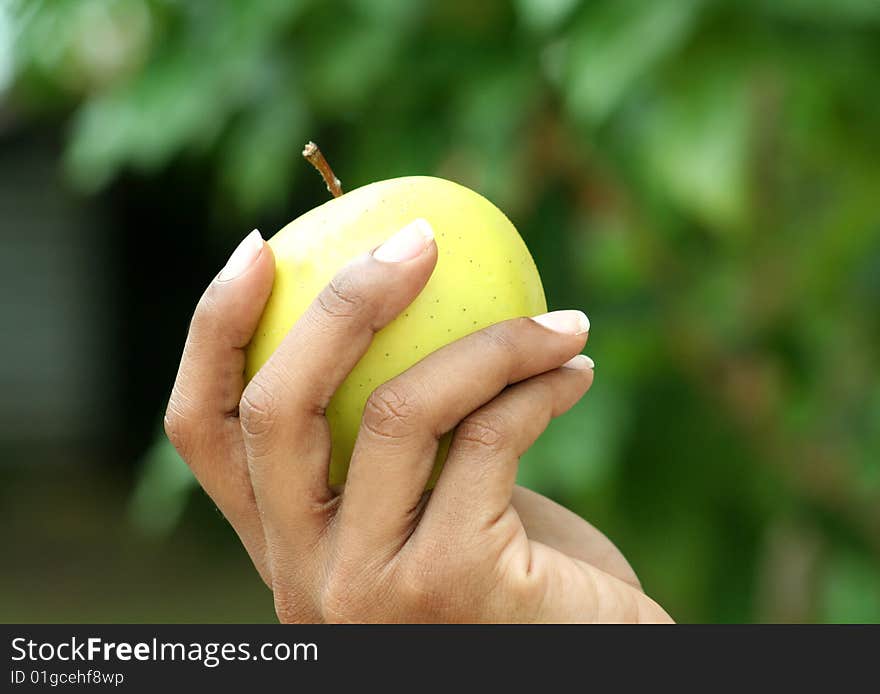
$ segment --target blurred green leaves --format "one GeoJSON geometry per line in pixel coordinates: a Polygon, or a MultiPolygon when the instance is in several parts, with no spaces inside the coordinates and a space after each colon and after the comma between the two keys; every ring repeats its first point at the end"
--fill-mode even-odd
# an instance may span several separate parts
{"type": "Polygon", "coordinates": [[[514,4],[523,24],[529,31],[539,34],[556,29],[577,9],[580,4],[579,0],[515,0],[514,4]]]}
{"type": "Polygon", "coordinates": [[[628,412],[621,392],[597,385],[590,398],[582,401],[574,407],[572,416],[561,418],[554,426],[553,436],[543,436],[522,459],[518,483],[534,488],[540,488],[559,497],[580,489],[601,489],[612,481],[615,462],[618,458],[626,429],[628,412]]]}
{"type": "Polygon", "coordinates": [[[176,527],[185,508],[187,499],[190,493],[197,485],[194,477],[163,433],[160,433],[144,456],[140,478],[130,501],[128,510],[129,520],[139,533],[145,536],[163,538],[176,527]]]}
{"type": "Polygon", "coordinates": [[[655,103],[647,105],[643,134],[644,176],[664,189],[659,192],[709,229],[719,232],[742,230],[747,204],[748,129],[750,117],[750,107],[746,85],[740,75],[728,73],[713,63],[711,68],[683,76],[661,92],[655,103]]]}
{"type": "Polygon", "coordinates": [[[260,0],[251,3],[173,2],[148,3],[141,0],[86,0],[79,2],[43,3],[41,9],[26,5],[20,7],[18,53],[24,71],[49,76],[61,88],[82,98],[81,108],[74,116],[66,164],[72,181],[84,190],[95,191],[126,166],[145,173],[155,172],[181,153],[203,153],[217,147],[224,151],[227,163],[218,182],[233,195],[244,213],[283,200],[289,168],[304,135],[306,119],[293,60],[279,45],[284,26],[301,11],[303,3],[260,0]]]}
{"type": "Polygon", "coordinates": [[[823,584],[822,620],[836,623],[851,623],[880,622],[880,584],[877,580],[877,561],[872,562],[863,554],[850,551],[843,551],[833,554],[826,566],[823,584]]]}
{"type": "Polygon", "coordinates": [[[644,2],[640,0],[601,0],[588,3],[577,24],[572,28],[569,49],[566,97],[574,117],[596,125],[601,124],[624,99],[632,94],[637,82],[674,53],[689,36],[700,0],[677,0],[673,2],[644,2]]]}
{"type": "Polygon", "coordinates": [[[5,0],[12,19],[14,58],[17,70],[26,78],[21,84],[28,92],[29,96],[42,102],[54,102],[65,96],[75,96],[101,89],[116,81],[131,77],[144,64],[153,38],[154,19],[148,6],[141,0],[32,0],[5,0]]]}
{"type": "MultiPolygon", "coordinates": [[[[552,427],[522,462],[521,480],[569,504],[618,540],[651,591],[679,619],[879,620],[876,587],[880,582],[880,376],[880,91],[880,4],[872,0],[669,0],[502,0],[445,2],[273,0],[56,0],[7,3],[6,16],[13,83],[6,96],[15,118],[51,118],[68,130],[67,173],[85,191],[97,190],[128,168],[156,178],[181,158],[199,162],[208,180],[194,182],[222,201],[230,228],[250,228],[257,215],[295,216],[291,192],[309,173],[298,157],[304,139],[319,139],[347,188],[405,174],[436,174],[470,185],[497,203],[517,225],[537,259],[552,307],[582,306],[594,322],[588,351],[598,363],[594,392],[552,427]]],[[[132,509],[142,528],[171,528],[191,478],[167,444],[156,444],[132,509]]]]}

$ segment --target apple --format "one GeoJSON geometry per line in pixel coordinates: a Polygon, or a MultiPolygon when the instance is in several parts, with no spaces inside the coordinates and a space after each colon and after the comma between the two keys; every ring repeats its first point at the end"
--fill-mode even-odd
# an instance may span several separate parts
{"type": "MultiPolygon", "coordinates": [[[[439,254],[436,268],[422,292],[405,311],[375,336],[371,346],[335,394],[326,411],[332,443],[329,483],[335,490],[343,486],[365,404],[372,391],[440,347],[491,324],[515,317],[536,315],[547,311],[543,288],[536,266],[517,230],[499,209],[474,191],[450,181],[426,176],[413,176],[375,182],[337,197],[293,220],[268,241],[275,255],[276,269],[273,290],[247,352],[246,379],[251,379],[319,292],[344,265],[361,254],[369,252],[415,218],[424,218],[432,225],[439,254]]],[[[451,439],[451,432],[442,439],[430,488],[436,480],[451,439]]],[[[327,188],[340,187],[331,171],[327,188]]]]}

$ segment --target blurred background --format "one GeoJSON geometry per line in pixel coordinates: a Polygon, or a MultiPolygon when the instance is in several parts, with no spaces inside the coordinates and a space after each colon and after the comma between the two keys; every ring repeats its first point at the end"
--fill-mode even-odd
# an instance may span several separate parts
{"type": "Polygon", "coordinates": [[[393,176],[430,173],[469,185],[503,208],[525,238],[542,273],[550,307],[582,307],[594,323],[588,352],[597,362],[597,383],[579,407],[557,421],[521,463],[521,481],[567,505],[607,532],[631,561],[648,591],[679,621],[880,621],[880,4],[874,0],[514,0],[397,1],[393,0],[0,0],[0,306],[4,333],[0,355],[0,618],[4,621],[273,621],[272,601],[229,528],[161,435],[161,420],[194,302],[240,239],[255,226],[267,235],[327,198],[323,183],[299,155],[305,140],[316,139],[348,189],[393,176]]]}

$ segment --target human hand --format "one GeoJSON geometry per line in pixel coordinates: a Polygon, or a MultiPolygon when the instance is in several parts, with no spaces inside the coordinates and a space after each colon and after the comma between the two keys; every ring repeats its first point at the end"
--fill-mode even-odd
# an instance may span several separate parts
{"type": "Polygon", "coordinates": [[[665,612],[641,591],[629,565],[607,539],[581,519],[544,498],[514,486],[518,459],[554,417],[569,409],[593,383],[592,362],[579,354],[587,339],[588,321],[579,311],[560,311],[534,318],[517,318],[486,328],[438,350],[376,390],[367,403],[344,490],[336,495],[328,488],[329,428],[323,412],[334,392],[367,349],[372,337],[418,296],[437,260],[435,241],[412,225],[374,252],[352,261],[323,291],[248,385],[243,382],[244,349],[252,336],[272,286],[274,263],[270,247],[255,232],[245,239],[204,294],[196,309],[165,420],[168,436],[239,535],[261,576],[273,591],[277,615],[284,622],[553,622],[670,621],[665,612]],[[446,464],[432,493],[424,493],[441,435],[455,429],[446,464]]]}

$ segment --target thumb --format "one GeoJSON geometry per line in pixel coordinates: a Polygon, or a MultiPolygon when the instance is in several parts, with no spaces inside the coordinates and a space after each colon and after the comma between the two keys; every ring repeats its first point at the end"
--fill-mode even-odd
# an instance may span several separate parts
{"type": "Polygon", "coordinates": [[[271,249],[255,229],[238,246],[200,299],[192,319],[166,418],[166,428],[170,428],[169,436],[176,445],[173,423],[197,424],[202,437],[211,440],[211,430],[222,425],[225,417],[236,412],[244,385],[245,348],[251,339],[271,291],[274,275],[274,259],[271,249]]]}
{"type": "Polygon", "coordinates": [[[253,499],[237,416],[238,403],[244,387],[245,348],[252,337],[272,288],[274,273],[274,259],[271,249],[256,229],[242,241],[202,296],[194,313],[178,373],[165,416],[165,429],[169,438],[207,492],[214,500],[235,528],[264,579],[268,580],[265,558],[265,544],[261,522],[253,499]]]}

